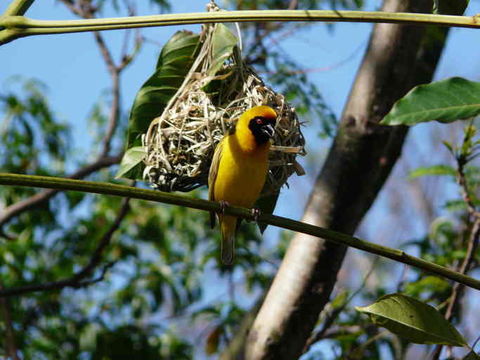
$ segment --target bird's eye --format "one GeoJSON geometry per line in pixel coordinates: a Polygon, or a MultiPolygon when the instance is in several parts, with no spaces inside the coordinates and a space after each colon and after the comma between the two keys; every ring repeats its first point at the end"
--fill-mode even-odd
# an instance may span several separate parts
{"type": "Polygon", "coordinates": [[[263,124],[263,119],[261,118],[257,118],[256,121],[256,123],[260,125],[261,124],[263,124]]]}

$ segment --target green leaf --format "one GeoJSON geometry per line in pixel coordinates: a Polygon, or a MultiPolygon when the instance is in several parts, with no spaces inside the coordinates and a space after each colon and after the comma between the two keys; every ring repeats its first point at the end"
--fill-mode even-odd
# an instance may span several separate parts
{"type": "Polygon", "coordinates": [[[466,342],[460,333],[433,307],[408,296],[397,293],[384,296],[371,305],[363,307],[356,307],[356,310],[370,315],[372,322],[379,326],[385,327],[393,333],[413,343],[426,344],[440,344],[454,346],[465,346],[466,342]]]}
{"type": "Polygon", "coordinates": [[[455,177],[456,175],[456,170],[452,167],[445,165],[435,165],[433,166],[417,168],[409,173],[409,179],[413,179],[424,176],[442,176],[442,175],[455,177]]]}
{"type": "Polygon", "coordinates": [[[237,39],[229,29],[225,25],[221,24],[217,24],[214,30],[212,41],[212,57],[213,61],[209,70],[208,75],[211,76],[215,75],[222,66],[227,59],[232,55],[233,50],[237,43],[237,39]]]}
{"type": "Polygon", "coordinates": [[[163,47],[158,60],[156,70],[152,76],[144,83],[138,92],[131,110],[129,122],[127,145],[127,149],[141,144],[140,135],[146,132],[152,120],[161,115],[170,98],[174,95],[183,82],[186,75],[192,66],[195,56],[195,51],[199,43],[199,35],[186,31],[179,31],[173,35],[171,39],[163,47]]]}
{"type": "Polygon", "coordinates": [[[426,276],[414,282],[407,283],[405,287],[405,292],[412,296],[417,296],[417,297],[426,292],[439,294],[440,293],[445,293],[451,289],[450,283],[445,279],[434,276],[426,276]]]}
{"type": "Polygon", "coordinates": [[[137,146],[131,148],[126,151],[123,157],[119,168],[117,172],[115,177],[118,178],[122,177],[140,163],[142,162],[146,155],[146,151],[145,147],[141,146],[137,146]]]}
{"type": "Polygon", "coordinates": [[[464,200],[448,200],[450,201],[446,201],[443,207],[447,210],[452,212],[459,211],[465,211],[467,208],[467,206],[464,200]]]}
{"type": "Polygon", "coordinates": [[[413,125],[434,120],[445,123],[449,123],[457,120],[470,118],[480,113],[480,83],[471,81],[458,77],[452,78],[424,85],[420,85],[411,90],[407,95],[395,103],[392,109],[381,122],[382,125],[413,125]]]}

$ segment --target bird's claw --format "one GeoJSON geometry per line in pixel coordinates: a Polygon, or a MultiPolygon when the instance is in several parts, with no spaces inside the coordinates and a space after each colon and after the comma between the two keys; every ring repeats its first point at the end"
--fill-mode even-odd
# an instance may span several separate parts
{"type": "Polygon", "coordinates": [[[259,208],[252,208],[251,212],[253,217],[253,219],[256,223],[257,221],[258,223],[259,217],[261,214],[261,212],[259,208]]]}
{"type": "Polygon", "coordinates": [[[230,205],[227,201],[223,200],[221,200],[219,201],[220,205],[220,211],[221,215],[225,215],[225,212],[226,208],[230,206],[230,205]]]}

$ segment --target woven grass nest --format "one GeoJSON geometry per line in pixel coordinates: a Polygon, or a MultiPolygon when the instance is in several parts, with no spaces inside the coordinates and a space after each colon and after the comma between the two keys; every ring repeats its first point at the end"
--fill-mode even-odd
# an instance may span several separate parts
{"type": "Polygon", "coordinates": [[[155,188],[165,191],[188,191],[207,184],[210,164],[216,146],[221,139],[232,130],[238,117],[249,108],[259,105],[269,105],[278,113],[276,131],[270,156],[269,171],[262,195],[275,193],[286,183],[288,178],[294,172],[302,176],[303,170],[295,159],[298,154],[305,155],[304,138],[300,129],[300,123],[293,107],[286,102],[284,96],[275,92],[265,84],[252,68],[246,65],[241,59],[236,45],[229,51],[224,52],[225,59],[219,59],[213,41],[219,30],[226,31],[233,36],[223,24],[205,25],[201,35],[202,43],[195,60],[181,87],[169,102],[161,116],[154,119],[150,125],[147,133],[142,136],[143,145],[147,151],[143,176],[155,188]]]}

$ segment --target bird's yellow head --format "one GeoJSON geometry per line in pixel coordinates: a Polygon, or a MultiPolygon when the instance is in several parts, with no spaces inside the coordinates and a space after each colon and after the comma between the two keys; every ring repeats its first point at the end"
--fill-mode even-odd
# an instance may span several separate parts
{"type": "Polygon", "coordinates": [[[237,124],[236,131],[242,134],[249,134],[254,140],[257,145],[262,145],[266,143],[274,136],[277,114],[271,107],[265,106],[257,106],[248,110],[242,114],[237,124]]]}

